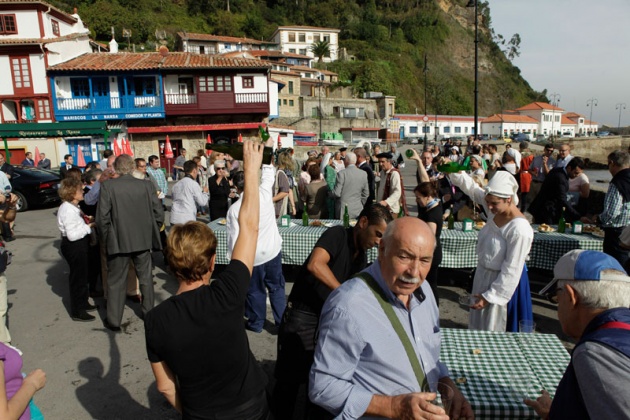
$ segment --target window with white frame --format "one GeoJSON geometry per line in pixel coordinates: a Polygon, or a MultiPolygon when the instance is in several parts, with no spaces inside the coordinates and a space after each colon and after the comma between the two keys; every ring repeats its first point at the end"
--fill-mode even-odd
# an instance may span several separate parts
{"type": "Polygon", "coordinates": [[[37,100],[37,108],[39,117],[37,118],[42,119],[51,119],[50,106],[48,99],[37,100]]]}

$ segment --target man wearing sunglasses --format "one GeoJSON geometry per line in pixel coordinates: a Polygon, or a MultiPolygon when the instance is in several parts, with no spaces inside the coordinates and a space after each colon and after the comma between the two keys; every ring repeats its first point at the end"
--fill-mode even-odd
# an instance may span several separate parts
{"type": "Polygon", "coordinates": [[[551,302],[558,303],[558,317],[564,333],[578,341],[572,352],[570,362],[552,400],[544,389],[537,401],[526,399],[525,404],[535,409],[542,418],[557,419],[616,419],[627,418],[630,411],[630,315],[630,278],[616,259],[602,252],[582,250],[572,250],[559,259],[554,268],[554,279],[539,294],[547,295],[551,302]]]}

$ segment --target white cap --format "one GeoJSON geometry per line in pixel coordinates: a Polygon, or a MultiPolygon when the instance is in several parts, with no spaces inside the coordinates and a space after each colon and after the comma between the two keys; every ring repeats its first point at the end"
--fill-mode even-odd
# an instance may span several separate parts
{"type": "Polygon", "coordinates": [[[485,189],[486,194],[493,195],[502,198],[507,198],[512,197],[515,205],[518,205],[519,200],[517,195],[518,185],[514,176],[510,173],[503,170],[498,170],[490,180],[485,189]]]}

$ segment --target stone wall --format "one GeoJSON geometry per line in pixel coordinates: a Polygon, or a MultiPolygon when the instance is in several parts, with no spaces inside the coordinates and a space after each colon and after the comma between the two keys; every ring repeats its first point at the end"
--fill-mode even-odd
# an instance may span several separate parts
{"type": "Polygon", "coordinates": [[[627,150],[630,145],[630,136],[608,136],[604,137],[576,138],[568,139],[568,142],[571,148],[571,154],[574,156],[580,156],[601,164],[606,164],[608,154],[615,150],[622,149],[627,150]]]}

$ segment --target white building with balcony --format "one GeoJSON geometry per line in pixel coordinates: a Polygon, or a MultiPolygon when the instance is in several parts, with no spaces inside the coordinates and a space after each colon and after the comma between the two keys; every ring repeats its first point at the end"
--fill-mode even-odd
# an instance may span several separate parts
{"type": "Polygon", "coordinates": [[[321,41],[328,41],[330,53],[322,58],[324,62],[330,62],[338,59],[339,49],[339,29],[308,26],[281,26],[276,29],[271,38],[273,42],[279,44],[281,50],[285,52],[294,53],[316,58],[311,49],[312,45],[316,42],[321,41]]]}

